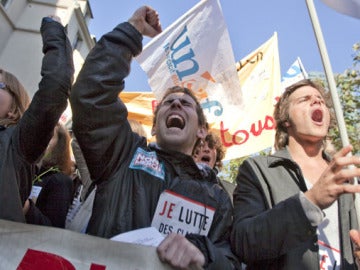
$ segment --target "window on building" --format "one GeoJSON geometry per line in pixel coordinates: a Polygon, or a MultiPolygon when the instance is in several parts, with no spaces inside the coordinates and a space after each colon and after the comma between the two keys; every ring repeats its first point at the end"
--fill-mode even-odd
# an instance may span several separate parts
{"type": "Polygon", "coordinates": [[[73,50],[78,50],[79,52],[82,45],[83,40],[80,33],[78,32],[76,36],[75,42],[73,44],[73,50]]]}

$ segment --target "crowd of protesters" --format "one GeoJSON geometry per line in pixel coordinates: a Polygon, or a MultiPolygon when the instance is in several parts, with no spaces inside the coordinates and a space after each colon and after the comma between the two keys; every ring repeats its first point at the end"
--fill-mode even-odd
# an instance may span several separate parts
{"type": "Polygon", "coordinates": [[[329,129],[334,122],[331,104],[323,87],[311,80],[303,80],[287,88],[280,98],[274,110],[276,124],[275,153],[246,159],[237,171],[235,191],[227,191],[218,176],[225,153],[219,137],[210,131],[205,115],[198,100],[191,90],[178,86],[168,88],[155,109],[151,135],[155,137],[155,142],[149,143],[141,127],[135,127],[119,94],[124,88],[124,80],[128,76],[132,59],[142,52],[143,36],[154,37],[162,32],[159,16],[152,7],[144,6],[136,10],[127,22],[121,23],[99,40],[88,56],[74,84],[72,50],[64,27],[56,15],[43,18],[41,26],[44,53],[41,71],[42,78],[31,102],[26,91],[16,76],[0,69],[0,219],[63,228],[106,238],[140,228],[155,227],[165,238],[156,249],[161,261],[179,269],[356,269],[360,256],[360,235],[353,195],[360,192],[360,185],[352,185],[352,178],[360,176],[360,157],[350,155],[352,146],[346,146],[333,154],[328,154],[325,147],[329,129]],[[71,133],[58,122],[69,101],[73,115],[71,133]],[[168,218],[179,213],[179,208],[187,210],[190,226],[168,218]],[[201,219],[191,216],[196,212],[201,219]]]}

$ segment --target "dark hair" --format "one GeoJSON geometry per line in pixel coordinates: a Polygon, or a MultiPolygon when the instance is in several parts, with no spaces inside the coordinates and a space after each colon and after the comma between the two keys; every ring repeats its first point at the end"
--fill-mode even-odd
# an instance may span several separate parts
{"type": "MultiPolygon", "coordinates": [[[[332,105],[329,93],[325,89],[321,84],[310,80],[311,79],[304,79],[286,88],[284,92],[275,106],[274,115],[274,119],[276,122],[275,147],[276,151],[277,150],[281,149],[288,145],[289,140],[289,136],[287,130],[286,124],[289,120],[289,107],[290,103],[289,99],[290,95],[294,92],[299,88],[305,86],[310,86],[318,90],[325,102],[325,105],[329,108],[330,116],[330,124],[329,128],[334,125],[335,121],[334,113],[332,109],[332,105]]],[[[326,140],[326,136],[324,142],[324,144],[326,140]]]]}
{"type": "Polygon", "coordinates": [[[12,74],[0,68],[0,73],[2,78],[2,82],[6,85],[5,86],[4,90],[8,92],[13,98],[13,101],[11,107],[11,111],[12,116],[8,118],[0,119],[0,125],[9,126],[17,124],[20,119],[28,107],[30,103],[30,99],[24,87],[16,77],[12,74]]]}
{"type": "Polygon", "coordinates": [[[174,86],[167,89],[161,100],[156,107],[154,114],[153,121],[153,125],[155,125],[157,118],[158,112],[160,108],[162,105],[163,100],[169,95],[173,93],[183,93],[188,95],[195,101],[196,105],[196,110],[198,117],[198,124],[201,126],[206,126],[207,122],[205,115],[201,106],[198,100],[191,90],[187,88],[178,86],[174,86]]]}

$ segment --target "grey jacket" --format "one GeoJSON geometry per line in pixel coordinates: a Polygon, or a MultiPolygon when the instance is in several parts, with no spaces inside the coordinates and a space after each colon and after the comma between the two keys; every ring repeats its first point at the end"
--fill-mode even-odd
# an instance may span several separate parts
{"type": "MultiPolygon", "coordinates": [[[[246,160],[240,167],[237,178],[237,186],[234,192],[234,225],[231,238],[232,249],[238,256],[242,262],[246,263],[249,269],[319,269],[319,261],[316,228],[311,225],[304,211],[300,201],[300,191],[305,192],[307,188],[301,171],[298,165],[292,160],[288,151],[284,149],[269,156],[260,156],[246,160]]],[[[342,256],[342,269],[356,269],[352,252],[352,246],[349,236],[349,229],[358,227],[352,195],[343,195],[338,199],[339,209],[339,219],[340,241],[342,256]]]]}

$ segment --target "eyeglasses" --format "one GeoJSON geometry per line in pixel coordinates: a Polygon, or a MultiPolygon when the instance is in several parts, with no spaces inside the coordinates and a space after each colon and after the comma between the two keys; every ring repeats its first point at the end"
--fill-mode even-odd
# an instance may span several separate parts
{"type": "Polygon", "coordinates": [[[5,89],[6,88],[6,84],[2,82],[0,82],[0,89],[5,89]]]}

